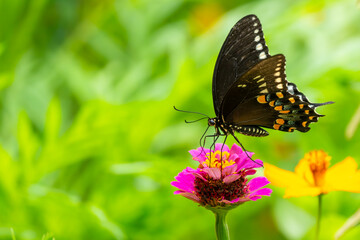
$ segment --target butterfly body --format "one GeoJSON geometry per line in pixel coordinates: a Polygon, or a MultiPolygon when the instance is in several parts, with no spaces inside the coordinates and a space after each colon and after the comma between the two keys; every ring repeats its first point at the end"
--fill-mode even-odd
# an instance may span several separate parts
{"type": "Polygon", "coordinates": [[[239,126],[238,124],[234,123],[229,123],[221,121],[221,119],[215,118],[210,118],[209,121],[209,126],[214,126],[216,131],[217,136],[218,135],[233,135],[235,131],[236,132],[249,136],[260,137],[269,135],[269,133],[265,130],[257,126],[253,126],[247,125],[239,126]]]}
{"type": "Polygon", "coordinates": [[[315,108],[322,105],[329,104],[333,102],[319,103],[311,103],[304,94],[297,89],[296,85],[287,81],[285,71],[285,56],[281,54],[271,56],[266,45],[259,19],[254,15],[248,15],[237,22],[231,30],[220,51],[215,67],[213,79],[213,100],[216,117],[209,119],[208,125],[215,127],[216,135],[234,135],[234,131],[249,136],[267,136],[268,132],[261,127],[263,127],[281,131],[292,132],[296,130],[303,132],[309,131],[309,124],[318,120],[318,118],[324,116],[316,113],[315,108]]]}

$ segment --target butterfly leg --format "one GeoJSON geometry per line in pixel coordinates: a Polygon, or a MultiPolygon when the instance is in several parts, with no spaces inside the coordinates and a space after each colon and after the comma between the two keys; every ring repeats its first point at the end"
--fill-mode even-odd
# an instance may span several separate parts
{"type": "MultiPolygon", "coordinates": [[[[220,136],[219,134],[215,134],[214,136],[213,134],[213,140],[214,138],[212,145],[210,147],[210,152],[215,152],[215,146],[216,142],[220,136]],[[213,151],[212,149],[213,147],[213,151]]],[[[210,155],[210,166],[211,164],[211,153],[210,155]]]]}
{"type": "Polygon", "coordinates": [[[239,144],[243,150],[246,154],[248,158],[254,162],[262,167],[264,166],[260,164],[253,160],[248,154],[245,148],[244,147],[235,135],[233,131],[230,132],[230,133],[239,144]]]}
{"type": "MultiPolygon", "coordinates": [[[[224,134],[216,134],[216,133],[212,135],[207,135],[204,137],[203,146],[205,146],[206,140],[208,138],[209,138],[213,137],[214,139],[214,140],[209,149],[210,149],[210,153],[212,150],[214,153],[215,145],[216,142],[220,136],[224,136],[224,134]],[[213,147],[213,151],[212,149],[213,147]]],[[[211,163],[211,153],[210,155],[210,165],[211,163]]]]}
{"type": "Polygon", "coordinates": [[[203,134],[200,139],[201,153],[200,151],[199,155],[204,152],[205,154],[204,150],[205,144],[205,139],[203,142],[203,146],[202,143],[203,138],[204,140],[205,135],[207,132],[210,126],[208,126],[203,134]]]}
{"type": "Polygon", "coordinates": [[[221,179],[222,177],[222,173],[223,165],[222,156],[223,148],[226,142],[228,135],[226,134],[222,145],[220,154],[221,156],[220,155],[221,163],[221,179]]]}
{"type": "Polygon", "coordinates": [[[208,138],[213,137],[214,139],[214,140],[210,148],[211,149],[213,147],[220,136],[227,136],[224,134],[214,134],[212,135],[208,135],[204,136],[203,141],[203,146],[205,146],[206,140],[208,138]]]}

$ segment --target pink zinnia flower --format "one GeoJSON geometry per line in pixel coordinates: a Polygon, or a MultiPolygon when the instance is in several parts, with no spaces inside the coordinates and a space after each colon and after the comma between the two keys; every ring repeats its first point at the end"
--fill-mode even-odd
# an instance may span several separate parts
{"type": "MultiPolygon", "coordinates": [[[[245,152],[239,146],[235,144],[229,149],[228,145],[216,144],[214,150],[200,148],[189,151],[195,161],[199,161],[199,165],[197,169],[193,169],[189,167],[185,169],[175,177],[176,181],[170,183],[179,189],[173,194],[179,194],[198,203],[203,206],[209,207],[226,206],[236,206],[250,200],[254,201],[264,196],[270,196],[272,190],[268,188],[262,188],[270,182],[264,177],[258,177],[248,180],[248,176],[256,173],[255,168],[260,168],[263,164],[261,160],[255,160],[255,162],[249,159],[245,152]]],[[[247,152],[250,157],[254,154],[247,152]]]]}

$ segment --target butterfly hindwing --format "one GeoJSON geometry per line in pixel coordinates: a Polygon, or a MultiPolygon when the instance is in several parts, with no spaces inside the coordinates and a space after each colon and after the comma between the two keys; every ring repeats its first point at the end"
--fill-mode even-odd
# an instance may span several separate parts
{"type": "Polygon", "coordinates": [[[237,79],[248,71],[259,62],[269,57],[268,47],[266,45],[260,21],[255,15],[248,15],[237,22],[231,30],[226,39],[220,51],[215,67],[213,79],[213,97],[215,112],[218,117],[220,111],[220,107],[226,94],[237,79]]]}
{"type": "Polygon", "coordinates": [[[239,78],[231,87],[224,98],[223,102],[222,102],[220,114],[226,122],[243,123],[248,125],[248,122],[254,125],[260,125],[253,122],[259,119],[258,123],[262,123],[265,118],[273,118],[274,112],[269,112],[270,108],[258,102],[257,98],[260,94],[265,96],[270,92],[274,93],[280,91],[277,87],[284,89],[287,83],[285,73],[284,65],[279,61],[285,62],[285,59],[283,55],[277,55],[266,59],[253,66],[250,70],[239,78]],[[278,76],[274,76],[275,73],[280,75],[278,76]]]}
{"type": "Polygon", "coordinates": [[[324,104],[311,104],[305,95],[298,91],[296,85],[287,81],[285,71],[285,57],[280,54],[263,60],[255,65],[246,73],[239,78],[231,87],[224,98],[221,106],[220,115],[224,122],[231,123],[237,126],[261,126],[277,130],[293,132],[295,129],[304,133],[309,130],[309,124],[316,121],[321,116],[315,112],[315,108],[324,104]]]}

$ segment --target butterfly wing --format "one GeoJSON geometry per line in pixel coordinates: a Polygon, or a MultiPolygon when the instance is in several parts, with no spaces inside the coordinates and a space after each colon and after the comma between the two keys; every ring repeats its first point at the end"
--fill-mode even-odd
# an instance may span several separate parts
{"type": "Polygon", "coordinates": [[[293,132],[295,129],[306,133],[309,129],[309,123],[318,121],[318,117],[324,116],[315,112],[315,108],[319,106],[331,103],[331,102],[316,104],[309,101],[304,94],[297,90],[296,85],[287,81],[285,71],[285,59],[284,55],[280,54],[265,59],[255,65],[247,72],[240,77],[230,88],[224,98],[221,106],[220,115],[223,121],[238,126],[261,126],[277,130],[293,132]]]}
{"type": "Polygon", "coordinates": [[[227,37],[221,49],[215,66],[213,78],[213,99],[215,112],[217,116],[219,116],[220,108],[224,98],[230,88],[239,77],[246,73],[252,67],[260,61],[269,57],[268,47],[266,45],[260,21],[255,15],[248,15],[237,22],[233,27],[227,37]]]}

